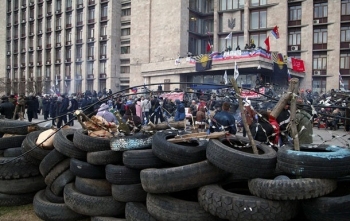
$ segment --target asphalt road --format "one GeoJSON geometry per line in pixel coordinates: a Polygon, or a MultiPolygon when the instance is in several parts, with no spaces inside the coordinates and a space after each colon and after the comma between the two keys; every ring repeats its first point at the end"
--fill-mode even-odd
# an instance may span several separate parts
{"type": "MultiPolygon", "coordinates": [[[[314,140],[313,144],[320,144],[322,143],[334,145],[346,147],[350,147],[350,132],[346,132],[343,127],[335,131],[323,129],[319,129],[316,127],[313,128],[314,140]]],[[[43,115],[40,115],[39,114],[38,119],[33,119],[33,123],[44,122],[43,115]]],[[[72,128],[74,128],[78,129],[82,127],[81,126],[76,119],[72,128]]],[[[51,121],[46,122],[38,124],[41,126],[50,125],[51,125],[51,121]]],[[[236,134],[242,135],[242,133],[238,133],[236,134]]]]}

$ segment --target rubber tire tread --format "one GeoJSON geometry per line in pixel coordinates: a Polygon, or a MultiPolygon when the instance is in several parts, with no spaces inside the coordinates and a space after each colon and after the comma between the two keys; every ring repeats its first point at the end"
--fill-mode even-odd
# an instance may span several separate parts
{"type": "Polygon", "coordinates": [[[51,185],[57,178],[59,176],[64,172],[69,169],[70,164],[70,160],[71,159],[67,158],[56,165],[48,174],[45,178],[45,182],[48,186],[52,186],[51,185]]]}
{"type": "Polygon", "coordinates": [[[91,217],[91,221],[126,221],[126,219],[118,218],[111,217],[107,217],[95,216],[96,217],[91,217]]]}
{"type": "Polygon", "coordinates": [[[53,193],[58,196],[62,196],[63,194],[64,189],[65,185],[71,182],[74,182],[75,178],[75,176],[71,171],[67,169],[66,171],[65,171],[56,178],[52,183],[50,187],[50,188],[52,192],[53,193]]]}
{"type": "Polygon", "coordinates": [[[202,161],[206,159],[206,155],[207,141],[199,141],[198,146],[189,146],[173,143],[166,140],[172,138],[178,135],[178,131],[174,130],[164,130],[166,131],[158,132],[153,135],[152,148],[154,154],[159,158],[165,161],[175,165],[185,165],[193,163],[202,161]]]}
{"type": "Polygon", "coordinates": [[[85,178],[96,179],[104,179],[106,178],[105,171],[105,167],[103,166],[98,166],[87,163],[87,162],[72,158],[71,157],[70,164],[70,170],[77,176],[85,178]]]}
{"type": "Polygon", "coordinates": [[[77,191],[74,184],[70,183],[65,186],[64,193],[64,198],[66,205],[74,211],[81,214],[91,216],[115,216],[123,214],[125,210],[125,204],[114,200],[112,196],[91,196],[80,193],[77,191]]]}
{"type": "Polygon", "coordinates": [[[141,183],[137,184],[121,185],[112,185],[111,190],[112,188],[112,195],[115,200],[122,202],[144,202],[146,201],[147,193],[142,187],[141,183]]]}
{"type": "Polygon", "coordinates": [[[8,194],[0,193],[0,206],[3,207],[18,206],[22,205],[31,204],[33,201],[34,196],[36,192],[32,193],[18,194],[8,194]]]}
{"type": "Polygon", "coordinates": [[[135,202],[128,202],[127,204],[126,202],[125,212],[125,216],[127,221],[158,221],[153,217],[152,217],[150,213],[147,211],[147,207],[143,203],[135,202]]]}
{"type": "Polygon", "coordinates": [[[119,152],[110,150],[104,150],[106,151],[88,152],[87,155],[87,162],[94,165],[100,165],[117,164],[121,164],[123,160],[122,161],[122,156],[123,152],[119,152]]]}
{"type": "Polygon", "coordinates": [[[24,141],[23,140],[22,147],[22,153],[29,151],[27,154],[36,159],[40,161],[45,158],[45,156],[51,152],[53,150],[48,150],[42,149],[36,145],[36,141],[38,137],[42,131],[36,131],[29,133],[24,141]],[[34,149],[31,151],[29,150],[34,149]]]}
{"type": "Polygon", "coordinates": [[[337,181],[329,179],[307,178],[294,179],[286,180],[273,180],[258,178],[256,178],[248,181],[248,185],[249,189],[252,194],[261,198],[275,200],[301,200],[319,197],[327,194],[333,191],[337,188],[337,181]]]}
{"type": "Polygon", "coordinates": [[[9,194],[22,194],[35,192],[40,190],[45,189],[46,185],[42,176],[37,176],[35,177],[23,178],[19,179],[5,180],[0,180],[0,193],[9,194]]]}
{"type": "Polygon", "coordinates": [[[121,185],[136,184],[141,182],[140,177],[140,170],[132,169],[119,165],[114,165],[110,164],[105,167],[106,174],[106,178],[110,183],[115,184],[121,185]]]}
{"type": "Polygon", "coordinates": [[[298,214],[298,201],[276,201],[264,199],[254,196],[238,194],[227,191],[217,184],[213,184],[199,188],[198,195],[199,204],[207,211],[213,215],[224,219],[241,221],[252,220],[250,221],[261,220],[289,220],[298,214]]]}
{"type": "Polygon", "coordinates": [[[145,150],[131,150],[123,152],[123,163],[126,167],[134,169],[138,169],[157,168],[162,168],[170,165],[168,162],[164,161],[159,158],[154,154],[152,149],[147,149],[145,150]]]}
{"type": "Polygon", "coordinates": [[[21,155],[22,153],[22,147],[16,147],[12,148],[4,149],[3,156],[6,157],[17,157],[21,155]]]}
{"type": "Polygon", "coordinates": [[[9,148],[19,147],[23,144],[22,143],[26,137],[26,135],[21,135],[17,136],[13,136],[11,137],[0,138],[0,150],[8,149],[9,148]]]}
{"type": "Polygon", "coordinates": [[[187,220],[196,221],[215,221],[219,219],[213,216],[207,212],[200,206],[198,202],[187,201],[175,198],[166,194],[154,194],[148,193],[146,202],[147,210],[151,215],[153,217],[157,220],[178,221],[189,221],[187,220]]]}
{"type": "Polygon", "coordinates": [[[58,196],[53,193],[52,192],[49,186],[48,185],[45,189],[45,195],[48,200],[49,201],[53,203],[64,203],[63,193],[61,196],[58,196]]]}
{"type": "Polygon", "coordinates": [[[314,151],[310,152],[307,146],[301,146],[299,151],[295,151],[292,146],[287,146],[280,148],[277,154],[277,167],[281,170],[286,173],[295,175],[303,177],[314,178],[335,178],[345,176],[350,174],[350,164],[347,162],[350,162],[350,150],[348,149],[334,146],[322,145],[312,150],[321,150],[318,152],[314,151]]]}
{"type": "Polygon", "coordinates": [[[86,217],[73,211],[67,206],[63,203],[52,203],[46,198],[45,191],[43,190],[37,193],[34,198],[33,205],[34,211],[37,216],[42,219],[46,221],[72,221],[79,220],[84,218],[86,217]]]}
{"type": "Polygon", "coordinates": [[[38,167],[33,164],[23,157],[20,157],[16,159],[12,158],[0,157],[0,162],[3,163],[9,160],[13,160],[12,161],[5,164],[0,165],[0,179],[16,179],[23,178],[32,177],[40,175],[40,173],[38,167]]]}
{"type": "Polygon", "coordinates": [[[75,180],[75,187],[77,191],[83,194],[89,195],[92,196],[111,196],[112,194],[111,184],[105,179],[92,179],[79,177],[77,176],[75,180]]]}
{"type": "Polygon", "coordinates": [[[74,136],[76,129],[66,128],[68,129],[62,129],[58,131],[56,135],[53,143],[56,150],[68,157],[84,160],[86,159],[86,151],[81,150],[75,146],[75,144],[69,138],[68,140],[68,136],[72,136],[74,140],[74,136]]]}
{"type": "Polygon", "coordinates": [[[40,173],[41,173],[43,177],[46,177],[51,170],[59,163],[66,159],[67,159],[67,157],[56,150],[54,149],[47,155],[45,157],[41,162],[39,166],[40,173]]]}
{"type": "MultiPolygon", "coordinates": [[[[208,145],[206,154],[209,161],[219,168],[223,170],[241,177],[250,178],[269,178],[274,176],[275,168],[276,168],[277,156],[276,151],[270,147],[262,143],[256,142],[256,145],[259,150],[263,151],[263,154],[255,154],[241,150],[237,150],[226,145],[222,143],[223,139],[211,139],[208,145]]],[[[230,141],[234,142],[238,141],[244,143],[249,143],[249,139],[244,137],[237,136],[233,138],[230,138],[230,141]]]]}
{"type": "Polygon", "coordinates": [[[187,190],[203,186],[208,184],[215,183],[219,181],[228,175],[228,173],[218,168],[209,162],[206,160],[204,161],[187,165],[169,168],[159,169],[146,169],[141,171],[141,180],[142,186],[145,191],[149,193],[161,193],[176,192],[184,190],[187,190]]]}
{"type": "Polygon", "coordinates": [[[88,152],[94,152],[99,151],[110,150],[110,139],[99,138],[88,136],[87,133],[82,130],[83,129],[79,129],[75,131],[73,141],[74,145],[81,150],[88,152]]]}
{"type": "MultiPolygon", "coordinates": [[[[0,120],[0,133],[9,134],[26,135],[29,133],[28,130],[28,126],[33,125],[35,124],[29,122],[23,121],[13,120],[7,119],[5,120],[0,120]]],[[[39,129],[38,125],[37,128],[38,129],[39,129]]]]}

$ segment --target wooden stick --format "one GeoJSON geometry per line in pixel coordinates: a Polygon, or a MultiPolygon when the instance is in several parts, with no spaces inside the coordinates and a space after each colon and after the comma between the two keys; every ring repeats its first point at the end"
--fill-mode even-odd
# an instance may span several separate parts
{"type": "MultiPolygon", "coordinates": [[[[290,117],[291,137],[292,136],[294,143],[294,150],[299,151],[300,151],[300,146],[298,134],[296,123],[295,121],[296,117],[296,111],[297,107],[296,102],[297,102],[296,98],[297,98],[298,87],[294,87],[292,94],[290,109],[291,114],[290,117]]],[[[298,82],[298,79],[295,80],[298,82]]]]}
{"type": "Polygon", "coordinates": [[[175,138],[168,139],[166,140],[173,143],[186,142],[187,142],[193,139],[206,138],[206,139],[217,138],[224,136],[228,132],[223,131],[221,132],[216,132],[208,134],[204,132],[198,133],[189,134],[175,137],[175,138]]]}
{"type": "Polygon", "coordinates": [[[292,94],[296,87],[298,90],[299,80],[296,78],[292,78],[289,83],[289,86],[286,94],[284,94],[273,109],[271,113],[269,114],[276,119],[281,112],[285,106],[292,97],[292,94]]]}
{"type": "Polygon", "coordinates": [[[250,142],[252,146],[253,152],[253,153],[258,155],[258,150],[256,145],[255,140],[254,140],[252,135],[248,124],[245,116],[243,116],[244,114],[244,110],[243,103],[241,95],[241,93],[236,82],[234,78],[231,78],[230,80],[233,87],[235,91],[238,96],[239,108],[242,115],[242,119],[243,125],[245,129],[250,142]]]}

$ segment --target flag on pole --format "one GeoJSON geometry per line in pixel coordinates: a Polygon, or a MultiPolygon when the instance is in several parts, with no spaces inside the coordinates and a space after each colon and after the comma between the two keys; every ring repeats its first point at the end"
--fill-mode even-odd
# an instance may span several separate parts
{"type": "Polygon", "coordinates": [[[344,85],[341,74],[340,73],[339,71],[339,79],[340,89],[343,89],[344,91],[344,85]]]}
{"type": "Polygon", "coordinates": [[[270,44],[269,35],[265,40],[264,42],[266,46],[266,51],[269,52],[270,52],[270,44]]]}
{"type": "Polygon", "coordinates": [[[234,75],[234,79],[236,80],[238,78],[239,74],[238,67],[236,61],[235,62],[234,75]]]}
{"type": "Polygon", "coordinates": [[[271,33],[275,38],[276,39],[280,38],[279,37],[279,32],[277,24],[271,31],[271,33]]]}
{"type": "Polygon", "coordinates": [[[289,68],[287,73],[288,75],[288,83],[291,79],[291,76],[289,68]]]}
{"type": "Polygon", "coordinates": [[[230,32],[230,33],[226,38],[225,36],[226,41],[228,39],[232,39],[232,32],[230,32]]]}
{"type": "Polygon", "coordinates": [[[209,40],[208,40],[206,48],[207,53],[208,52],[210,52],[212,47],[209,40]]]}
{"type": "Polygon", "coordinates": [[[227,73],[227,69],[226,71],[225,69],[224,78],[225,86],[228,82],[227,73]]]}
{"type": "Polygon", "coordinates": [[[58,84],[58,76],[56,75],[55,78],[55,82],[57,86],[58,84]]]}

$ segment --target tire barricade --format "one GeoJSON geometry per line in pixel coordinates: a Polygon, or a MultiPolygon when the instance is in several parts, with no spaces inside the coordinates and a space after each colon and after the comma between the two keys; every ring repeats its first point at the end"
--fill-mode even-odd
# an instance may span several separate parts
{"type": "Polygon", "coordinates": [[[15,206],[32,203],[37,216],[44,220],[79,220],[91,217],[91,220],[133,220],[152,221],[163,220],[170,221],[243,220],[347,220],[350,215],[350,181],[347,177],[350,173],[350,149],[325,145],[321,146],[302,146],[298,153],[290,147],[281,147],[278,152],[263,144],[256,142],[260,155],[254,155],[247,139],[239,136],[233,136],[223,139],[202,140],[195,143],[171,143],[166,140],[175,137],[178,131],[171,130],[160,131],[153,135],[152,147],[147,149],[131,150],[120,152],[109,150],[105,139],[89,137],[81,130],[63,129],[56,134],[53,150],[47,151],[37,147],[27,155],[11,160],[19,155],[17,147],[21,144],[22,153],[34,147],[38,132],[29,133],[26,137],[20,136],[12,138],[13,142],[4,141],[5,148],[0,137],[0,145],[3,151],[0,162],[13,161],[0,165],[0,206],[15,206]]]}

